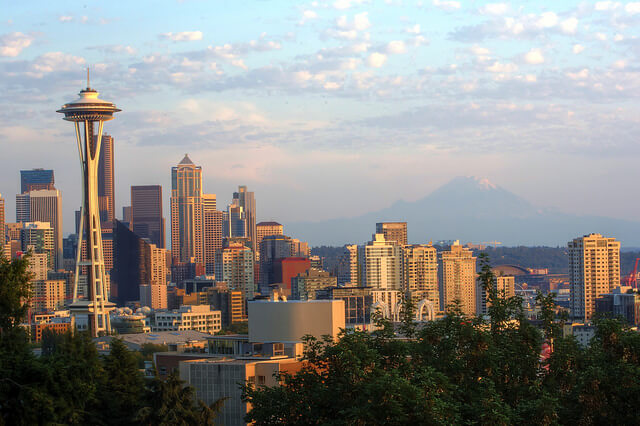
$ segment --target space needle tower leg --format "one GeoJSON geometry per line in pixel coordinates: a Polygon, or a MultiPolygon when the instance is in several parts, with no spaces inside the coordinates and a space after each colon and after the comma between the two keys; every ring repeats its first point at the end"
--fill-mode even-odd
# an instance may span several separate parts
{"type": "Polygon", "coordinates": [[[75,328],[76,315],[86,315],[88,319],[88,327],[93,337],[111,333],[109,313],[116,306],[109,301],[107,292],[98,199],[98,168],[101,150],[104,121],[112,120],[114,112],[120,111],[114,104],[98,99],[98,92],[88,88],[80,92],[79,100],[64,105],[58,112],[65,113],[65,120],[74,122],[81,166],[82,184],[82,204],[75,278],[73,292],[73,301],[70,307],[72,318],[72,327],[75,328]],[[86,269],[87,293],[82,301],[78,296],[78,285],[80,272],[86,269]],[[82,242],[86,242],[86,261],[81,256],[82,242]]]}

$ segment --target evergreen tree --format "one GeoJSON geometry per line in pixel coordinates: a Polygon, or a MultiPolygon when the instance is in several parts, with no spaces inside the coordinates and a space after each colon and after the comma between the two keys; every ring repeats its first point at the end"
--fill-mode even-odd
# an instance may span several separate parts
{"type": "Polygon", "coordinates": [[[145,389],[144,378],[137,365],[137,359],[121,340],[113,338],[110,344],[111,348],[109,354],[103,358],[104,371],[103,378],[98,388],[100,399],[100,410],[103,423],[109,425],[124,425],[135,424],[135,414],[140,410],[145,389]]]}

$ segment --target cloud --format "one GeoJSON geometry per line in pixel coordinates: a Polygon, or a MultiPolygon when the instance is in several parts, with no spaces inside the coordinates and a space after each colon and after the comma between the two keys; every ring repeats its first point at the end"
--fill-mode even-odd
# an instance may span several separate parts
{"type": "Polygon", "coordinates": [[[57,19],[61,22],[70,22],[74,19],[73,18],[72,16],[63,16],[65,15],[61,16],[57,19]]]}
{"type": "Polygon", "coordinates": [[[433,0],[432,4],[437,7],[443,10],[449,11],[456,10],[461,8],[461,4],[459,1],[447,0],[433,0]]]}
{"type": "Polygon", "coordinates": [[[416,24],[412,26],[407,28],[406,28],[405,32],[409,33],[410,34],[420,34],[421,32],[421,28],[419,24],[416,24]]]}
{"type": "Polygon", "coordinates": [[[501,63],[497,61],[494,62],[494,63],[486,68],[487,71],[494,73],[511,73],[517,71],[518,68],[516,64],[510,63],[501,63]]]}
{"type": "Polygon", "coordinates": [[[406,53],[407,50],[404,42],[402,41],[391,41],[387,44],[386,51],[387,53],[392,54],[401,54],[406,53]]]}
{"type": "Polygon", "coordinates": [[[510,8],[507,3],[491,3],[487,4],[479,9],[480,13],[487,15],[503,15],[508,12],[510,8]]]}
{"type": "Polygon", "coordinates": [[[30,67],[29,75],[36,78],[42,78],[43,75],[55,72],[77,70],[80,65],[85,65],[85,60],[84,58],[60,52],[47,52],[34,60],[30,67]]]}
{"type": "Polygon", "coordinates": [[[583,45],[579,44],[575,44],[572,49],[572,50],[574,54],[578,54],[582,53],[585,49],[585,48],[583,45]]]}
{"type": "Polygon", "coordinates": [[[87,49],[100,51],[106,54],[125,54],[131,56],[137,55],[137,49],[129,45],[105,45],[101,46],[92,46],[87,49]]]}
{"type": "Polygon", "coordinates": [[[578,19],[574,17],[572,17],[565,20],[560,23],[560,28],[563,33],[568,34],[575,34],[577,29],[578,23],[578,19]]]}
{"type": "Polygon", "coordinates": [[[318,18],[318,13],[312,10],[304,10],[302,13],[302,17],[300,21],[299,20],[299,25],[302,25],[308,21],[313,20],[318,18]]]}
{"type": "Polygon", "coordinates": [[[526,63],[535,65],[544,63],[545,61],[544,57],[540,48],[533,48],[523,56],[526,63]]]}
{"type": "Polygon", "coordinates": [[[625,5],[625,12],[632,15],[640,13],[640,2],[630,2],[625,5]]]}
{"type": "Polygon", "coordinates": [[[596,2],[594,6],[594,10],[599,11],[609,11],[614,10],[620,7],[620,3],[619,2],[607,1],[599,1],[601,2],[596,2]]]}
{"type": "Polygon", "coordinates": [[[585,68],[577,72],[568,72],[566,73],[567,77],[568,77],[573,80],[580,80],[587,79],[589,76],[589,70],[585,68]]]}
{"type": "Polygon", "coordinates": [[[376,52],[373,52],[367,59],[367,65],[374,68],[379,68],[383,66],[387,59],[387,56],[384,54],[376,52]]]}
{"type": "Polygon", "coordinates": [[[332,28],[327,29],[326,34],[333,38],[347,40],[353,40],[357,39],[360,33],[369,28],[370,28],[371,24],[368,17],[368,12],[363,12],[355,15],[351,21],[346,15],[341,16],[336,19],[335,24],[332,28]]]}
{"type": "Polygon", "coordinates": [[[333,8],[340,10],[348,9],[355,5],[361,4],[365,2],[365,0],[336,0],[333,4],[333,8]]]}
{"type": "Polygon", "coordinates": [[[621,70],[626,68],[626,61],[624,60],[617,60],[619,61],[615,61],[612,65],[613,68],[616,69],[621,70]]]}
{"type": "Polygon", "coordinates": [[[568,35],[573,35],[577,31],[578,21],[574,16],[561,21],[555,12],[545,12],[540,14],[527,14],[515,16],[492,16],[485,21],[475,25],[469,25],[460,27],[449,34],[450,38],[455,40],[476,43],[487,38],[491,38],[495,37],[505,39],[517,38],[522,39],[533,38],[543,34],[554,33],[558,33],[568,35]]]}
{"type": "Polygon", "coordinates": [[[12,32],[0,36],[0,56],[9,57],[15,57],[19,55],[24,49],[30,46],[34,39],[32,36],[24,34],[20,32],[12,32]]]}
{"type": "Polygon", "coordinates": [[[190,41],[197,41],[203,39],[203,33],[200,31],[187,31],[183,32],[179,32],[175,33],[171,32],[163,33],[159,36],[162,38],[171,40],[175,42],[190,41]]]}

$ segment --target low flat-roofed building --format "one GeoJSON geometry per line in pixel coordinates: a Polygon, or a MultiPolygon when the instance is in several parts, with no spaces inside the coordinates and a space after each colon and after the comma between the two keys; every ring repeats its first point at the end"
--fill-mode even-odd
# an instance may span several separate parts
{"type": "Polygon", "coordinates": [[[214,333],[221,330],[221,311],[217,310],[211,310],[210,305],[182,305],[179,309],[170,311],[162,311],[154,313],[154,322],[151,329],[155,332],[166,331],[176,331],[195,330],[210,333],[214,333]]]}
{"type": "Polygon", "coordinates": [[[345,328],[345,314],[344,301],[340,300],[283,301],[271,301],[262,300],[248,302],[249,324],[249,342],[300,342],[303,336],[309,334],[319,339],[325,335],[329,335],[336,339],[341,329],[345,328]]]}
{"type": "Polygon", "coordinates": [[[179,363],[180,378],[195,388],[197,398],[201,400],[206,404],[210,404],[222,398],[227,398],[219,415],[216,420],[227,426],[246,425],[244,418],[249,408],[248,404],[242,400],[242,390],[241,385],[248,382],[260,386],[277,386],[276,374],[285,371],[293,374],[300,370],[302,363],[294,359],[286,357],[269,357],[267,358],[246,358],[242,359],[222,358],[206,358],[195,360],[187,360],[179,363]]]}
{"type": "Polygon", "coordinates": [[[183,331],[173,331],[146,333],[126,334],[115,336],[105,336],[93,339],[94,341],[101,350],[109,350],[111,340],[115,338],[122,339],[125,344],[131,350],[137,351],[142,349],[143,345],[148,343],[156,345],[165,345],[171,351],[183,352],[187,350],[204,353],[208,344],[208,339],[214,336],[208,333],[192,330],[185,330],[183,331]]]}
{"type": "Polygon", "coordinates": [[[43,333],[45,330],[49,330],[57,334],[62,334],[67,332],[70,328],[70,317],[54,317],[45,322],[37,322],[31,324],[31,338],[32,342],[41,342],[43,333]]]}

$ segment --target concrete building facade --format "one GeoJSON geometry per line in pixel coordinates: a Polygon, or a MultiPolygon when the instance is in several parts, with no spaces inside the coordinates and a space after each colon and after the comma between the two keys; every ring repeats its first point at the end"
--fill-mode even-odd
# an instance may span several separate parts
{"type": "Polygon", "coordinates": [[[154,322],[152,326],[152,331],[173,331],[194,330],[209,333],[214,333],[221,330],[221,312],[218,310],[211,310],[210,306],[206,305],[192,305],[188,306],[181,306],[178,310],[154,312],[154,322]]]}
{"type": "Polygon", "coordinates": [[[394,241],[387,241],[382,233],[375,233],[372,240],[364,248],[365,254],[365,282],[366,286],[381,290],[401,290],[402,282],[402,248],[394,241]]]}
{"type": "Polygon", "coordinates": [[[460,308],[464,314],[472,316],[476,314],[477,303],[476,296],[476,259],[473,255],[471,250],[463,247],[456,240],[449,250],[441,252],[441,264],[439,270],[441,289],[441,309],[444,310],[449,305],[457,301],[460,303],[460,308]]]}
{"type": "Polygon", "coordinates": [[[620,242],[611,237],[604,237],[600,234],[590,234],[573,240],[568,243],[570,292],[571,297],[570,304],[571,315],[575,319],[583,321],[590,321],[595,311],[596,299],[604,294],[609,293],[616,287],[620,285],[620,242]]]}
{"type": "Polygon", "coordinates": [[[430,244],[428,245],[407,245],[403,247],[403,292],[412,298],[415,303],[419,303],[421,300],[426,299],[434,303],[439,307],[438,262],[436,249],[430,244]]]}
{"type": "Polygon", "coordinates": [[[407,222],[381,222],[376,224],[376,233],[383,234],[387,241],[394,241],[399,245],[403,246],[408,244],[407,233],[407,222]]]}

